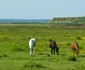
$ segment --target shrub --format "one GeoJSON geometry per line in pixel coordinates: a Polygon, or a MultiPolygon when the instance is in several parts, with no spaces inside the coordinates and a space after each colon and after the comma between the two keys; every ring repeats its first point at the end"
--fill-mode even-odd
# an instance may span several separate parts
{"type": "Polygon", "coordinates": [[[81,37],[76,37],[77,40],[82,40],[81,37]]]}
{"type": "Polygon", "coordinates": [[[72,44],[69,42],[65,45],[70,46],[72,44]]]}
{"type": "Polygon", "coordinates": [[[74,56],[70,56],[68,60],[69,61],[76,61],[76,57],[74,56]]]}
{"type": "Polygon", "coordinates": [[[13,47],[12,51],[18,52],[19,51],[23,51],[25,50],[19,47],[13,47]]]}
{"type": "Polygon", "coordinates": [[[8,55],[7,54],[3,54],[3,57],[8,57],[8,55]]]}
{"type": "Polygon", "coordinates": [[[31,61],[26,64],[24,66],[22,70],[26,69],[27,70],[35,70],[43,68],[47,68],[41,64],[39,64],[31,61]]]}

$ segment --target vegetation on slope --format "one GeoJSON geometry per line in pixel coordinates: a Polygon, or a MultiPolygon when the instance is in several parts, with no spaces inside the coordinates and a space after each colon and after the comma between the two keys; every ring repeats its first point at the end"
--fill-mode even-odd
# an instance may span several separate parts
{"type": "Polygon", "coordinates": [[[53,18],[50,22],[51,23],[72,23],[77,24],[75,23],[80,24],[81,24],[85,23],[85,17],[64,17],[58,18],[57,17],[53,18]]]}

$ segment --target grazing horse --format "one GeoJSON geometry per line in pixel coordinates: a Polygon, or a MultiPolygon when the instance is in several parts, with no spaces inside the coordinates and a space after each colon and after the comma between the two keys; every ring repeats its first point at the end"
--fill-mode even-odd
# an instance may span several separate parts
{"type": "Polygon", "coordinates": [[[58,54],[59,49],[55,41],[53,41],[50,39],[49,47],[51,48],[51,54],[55,54],[55,51],[58,55],[59,53],[58,54]]]}
{"type": "Polygon", "coordinates": [[[36,39],[35,38],[31,38],[29,41],[29,42],[30,54],[31,55],[36,52],[33,51],[36,49],[34,49],[36,45],[36,39]]]}
{"type": "Polygon", "coordinates": [[[75,41],[74,41],[71,43],[71,47],[73,51],[73,57],[75,52],[78,57],[79,53],[79,50],[78,43],[75,41]]]}

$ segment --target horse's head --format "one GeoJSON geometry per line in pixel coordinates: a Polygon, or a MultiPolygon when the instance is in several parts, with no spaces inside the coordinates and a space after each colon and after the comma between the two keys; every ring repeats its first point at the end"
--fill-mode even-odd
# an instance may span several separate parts
{"type": "Polygon", "coordinates": [[[76,54],[78,57],[79,53],[79,50],[76,50],[76,54]]]}

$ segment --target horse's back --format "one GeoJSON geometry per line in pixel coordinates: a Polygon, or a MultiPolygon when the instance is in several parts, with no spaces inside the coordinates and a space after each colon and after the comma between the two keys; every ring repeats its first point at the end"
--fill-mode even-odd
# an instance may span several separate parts
{"type": "Polygon", "coordinates": [[[53,48],[57,46],[56,42],[55,41],[51,41],[53,42],[50,42],[50,48],[53,48]]]}
{"type": "Polygon", "coordinates": [[[79,54],[79,50],[78,43],[75,41],[74,40],[71,44],[71,47],[74,53],[75,50],[77,57],[79,54]]]}
{"type": "Polygon", "coordinates": [[[78,48],[78,43],[75,41],[74,40],[71,44],[71,48],[75,50],[79,49],[78,48]]]}
{"type": "Polygon", "coordinates": [[[36,39],[34,38],[32,38],[29,40],[29,44],[30,48],[35,46],[36,44],[36,39]]]}

